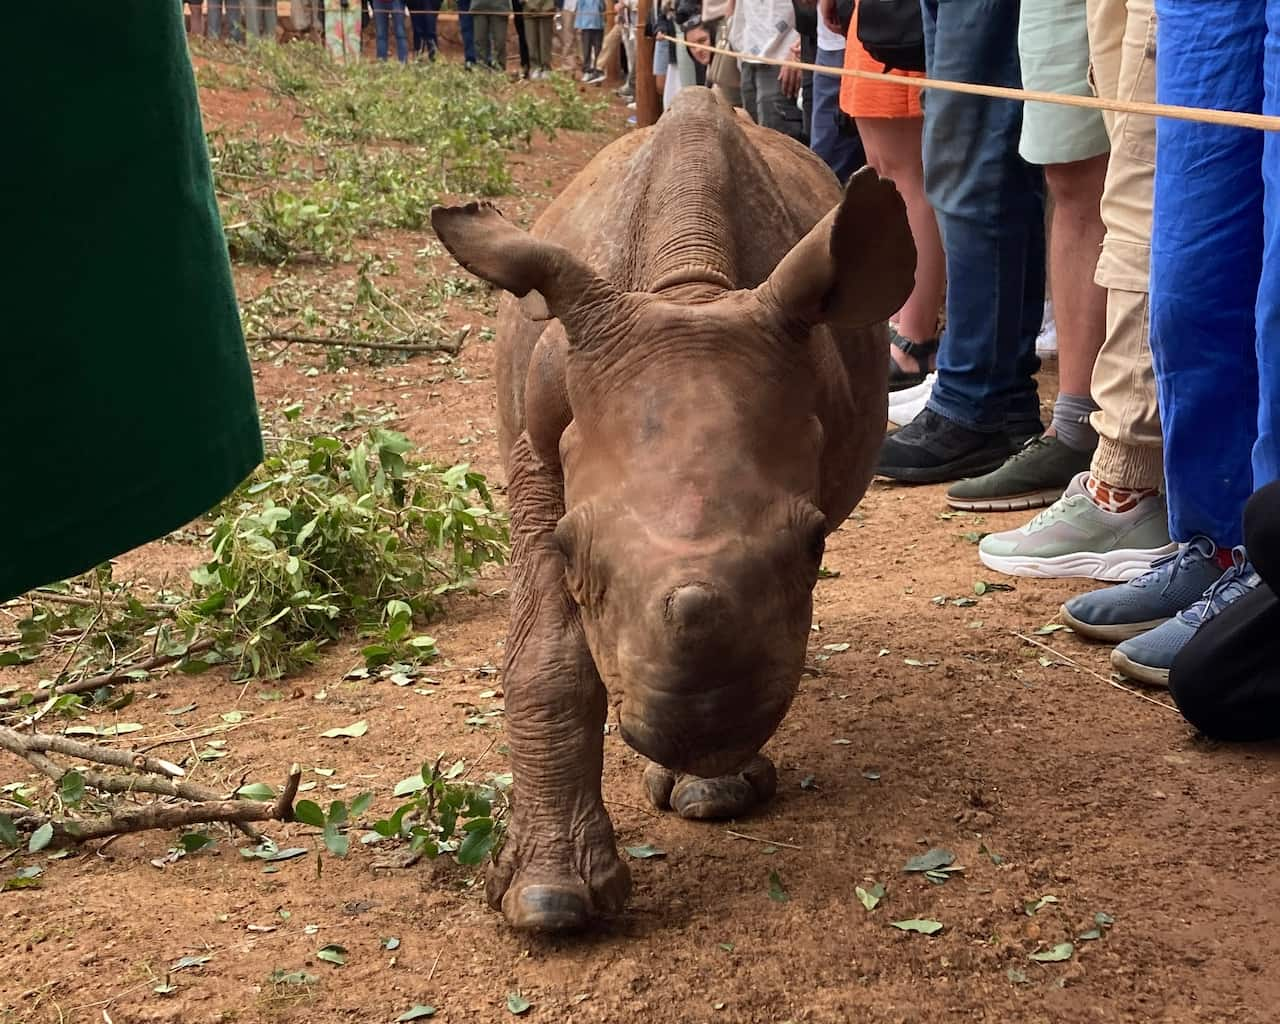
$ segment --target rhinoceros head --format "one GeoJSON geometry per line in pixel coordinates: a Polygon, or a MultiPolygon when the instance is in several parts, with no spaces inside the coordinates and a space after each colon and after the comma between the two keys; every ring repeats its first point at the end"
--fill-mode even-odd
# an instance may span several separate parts
{"type": "Polygon", "coordinates": [[[544,301],[569,338],[563,385],[569,408],[545,452],[563,468],[565,513],[553,532],[593,658],[618,709],[621,733],[631,746],[666,767],[708,777],[735,770],[762,746],[783,719],[802,673],[812,614],[812,594],[830,525],[819,504],[824,436],[810,333],[824,323],[852,329],[884,320],[902,303],[911,286],[914,253],[901,201],[892,185],[865,171],[854,178],[841,203],[786,254],[767,281],[750,290],[668,281],[659,294],[620,291],[570,251],[519,231],[486,206],[433,211],[436,233],[464,267],[516,295],[544,301]]]}

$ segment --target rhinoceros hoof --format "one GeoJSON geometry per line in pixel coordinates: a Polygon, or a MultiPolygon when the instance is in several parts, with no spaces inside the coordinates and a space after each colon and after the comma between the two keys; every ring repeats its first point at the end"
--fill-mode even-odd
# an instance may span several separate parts
{"type": "Polygon", "coordinates": [[[650,802],[660,810],[673,810],[682,817],[689,819],[720,819],[737,817],[772,798],[777,790],[777,775],[772,760],[758,753],[739,773],[713,778],[677,774],[656,764],[651,764],[645,769],[643,781],[650,802]]]}
{"type": "Polygon", "coordinates": [[[594,918],[622,911],[631,890],[630,872],[617,853],[610,826],[607,835],[592,839],[582,834],[570,849],[558,849],[559,843],[531,834],[515,833],[514,826],[500,855],[490,871],[486,886],[489,905],[501,910],[513,928],[550,932],[574,931],[586,927],[594,918]],[[536,851],[536,858],[526,851],[536,851]]]}

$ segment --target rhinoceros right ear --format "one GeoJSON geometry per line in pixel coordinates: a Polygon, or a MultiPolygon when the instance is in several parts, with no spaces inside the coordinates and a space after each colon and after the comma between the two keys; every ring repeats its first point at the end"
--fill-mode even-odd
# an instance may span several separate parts
{"type": "Polygon", "coordinates": [[[586,263],[561,246],[538,239],[509,223],[490,203],[473,203],[460,207],[434,207],[431,212],[431,223],[439,240],[466,270],[522,299],[525,313],[535,320],[559,318],[572,340],[587,325],[578,323],[591,308],[597,310],[620,295],[612,285],[594,273],[586,263]]]}
{"type": "Polygon", "coordinates": [[[786,317],[808,324],[823,322],[853,329],[887,319],[906,301],[914,284],[916,254],[904,203],[894,184],[866,166],[851,177],[840,203],[784,256],[760,291],[762,300],[786,317]]]}

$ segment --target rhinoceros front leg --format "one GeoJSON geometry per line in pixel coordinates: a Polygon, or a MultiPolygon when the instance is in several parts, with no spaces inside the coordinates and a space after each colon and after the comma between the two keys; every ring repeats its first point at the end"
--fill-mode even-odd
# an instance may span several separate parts
{"type": "Polygon", "coordinates": [[[765,755],[757,754],[736,774],[711,778],[676,773],[655,763],[650,763],[644,773],[643,780],[646,793],[651,803],[659,810],[672,810],[686,819],[720,819],[736,817],[771,799],[776,794],[777,776],[773,762],[765,755]]]}
{"type": "Polygon", "coordinates": [[[586,644],[576,606],[565,585],[563,557],[553,542],[553,531],[564,510],[560,472],[542,465],[524,436],[513,447],[508,491],[511,505],[513,581],[505,679],[506,722],[514,777],[513,808],[506,841],[488,877],[488,899],[518,929],[565,930],[579,927],[595,916],[620,910],[630,893],[630,872],[618,857],[613,828],[601,798],[603,731],[607,713],[607,696],[586,644]]]}

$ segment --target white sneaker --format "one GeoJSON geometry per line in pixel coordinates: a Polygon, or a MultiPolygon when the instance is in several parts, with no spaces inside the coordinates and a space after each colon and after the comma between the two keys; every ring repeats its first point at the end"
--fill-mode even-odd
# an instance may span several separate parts
{"type": "Polygon", "coordinates": [[[896,426],[901,426],[912,421],[925,407],[929,399],[937,376],[936,372],[930,372],[921,384],[889,394],[888,420],[896,426]]]}
{"type": "Polygon", "coordinates": [[[1056,322],[1052,300],[1045,300],[1044,311],[1041,329],[1036,341],[1036,355],[1042,358],[1056,356],[1058,349],[1057,341],[1056,322]]]}

